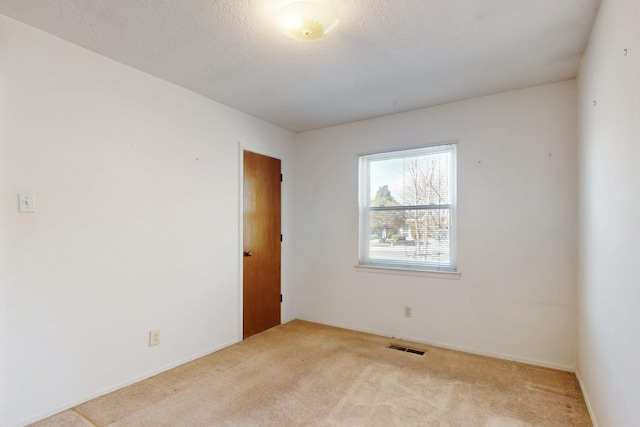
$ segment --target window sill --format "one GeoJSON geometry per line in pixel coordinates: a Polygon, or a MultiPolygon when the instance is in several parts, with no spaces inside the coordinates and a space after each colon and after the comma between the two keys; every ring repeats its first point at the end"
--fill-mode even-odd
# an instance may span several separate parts
{"type": "Polygon", "coordinates": [[[460,280],[461,276],[461,272],[436,271],[401,268],[386,267],[371,265],[356,265],[355,269],[360,272],[384,274],[400,275],[409,276],[426,277],[451,280],[460,280]]]}

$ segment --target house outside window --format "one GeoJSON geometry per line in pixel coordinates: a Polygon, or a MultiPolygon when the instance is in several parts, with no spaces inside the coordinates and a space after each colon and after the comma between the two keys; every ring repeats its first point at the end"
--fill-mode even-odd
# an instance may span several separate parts
{"type": "Polygon", "coordinates": [[[456,142],[444,144],[370,154],[360,155],[359,197],[360,221],[360,247],[359,264],[365,266],[383,267],[400,269],[451,272],[456,272],[456,142]]]}

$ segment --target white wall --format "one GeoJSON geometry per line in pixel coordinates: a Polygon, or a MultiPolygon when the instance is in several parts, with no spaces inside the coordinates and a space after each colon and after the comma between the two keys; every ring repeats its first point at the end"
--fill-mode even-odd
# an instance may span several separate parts
{"type": "MultiPolygon", "coordinates": [[[[239,143],[282,156],[284,173],[293,176],[293,134],[16,22],[0,16],[0,167],[0,241],[1,295],[0,363],[3,386],[0,420],[2,426],[18,425],[41,418],[88,398],[239,340],[239,143]],[[18,214],[17,192],[35,193],[37,208],[36,214],[18,214]],[[148,331],[161,328],[161,345],[148,348],[148,331]]],[[[285,241],[283,262],[284,322],[293,318],[290,254],[292,246],[285,241]]],[[[291,188],[284,182],[284,235],[292,233],[291,188]]]]}
{"type": "Polygon", "coordinates": [[[394,336],[567,369],[575,368],[576,305],[575,301],[577,189],[576,150],[576,82],[570,81],[469,100],[431,108],[299,134],[299,172],[296,189],[296,277],[298,318],[394,336]],[[439,142],[458,140],[458,264],[462,277],[458,280],[356,272],[358,249],[357,167],[359,153],[439,142]],[[404,318],[403,305],[413,306],[413,318],[404,318]]]}
{"type": "Polygon", "coordinates": [[[579,315],[578,373],[595,422],[600,426],[631,427],[640,425],[640,311],[640,79],[640,3],[636,0],[604,0],[579,75],[580,182],[579,315]]]}

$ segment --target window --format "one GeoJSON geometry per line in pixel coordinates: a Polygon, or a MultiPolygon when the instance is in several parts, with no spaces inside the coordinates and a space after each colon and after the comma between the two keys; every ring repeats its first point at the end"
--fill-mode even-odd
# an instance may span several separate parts
{"type": "Polygon", "coordinates": [[[431,271],[456,271],[455,239],[456,235],[456,143],[448,143],[441,145],[364,155],[360,156],[360,265],[431,271]]]}

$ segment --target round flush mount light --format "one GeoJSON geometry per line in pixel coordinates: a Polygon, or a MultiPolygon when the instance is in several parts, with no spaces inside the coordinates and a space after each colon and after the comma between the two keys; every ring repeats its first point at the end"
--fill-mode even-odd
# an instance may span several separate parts
{"type": "Polygon", "coordinates": [[[338,23],[338,18],[335,12],[325,3],[315,0],[297,0],[293,1],[289,1],[278,9],[278,24],[281,32],[294,39],[304,41],[312,41],[320,39],[326,35],[334,29],[338,23]]]}

